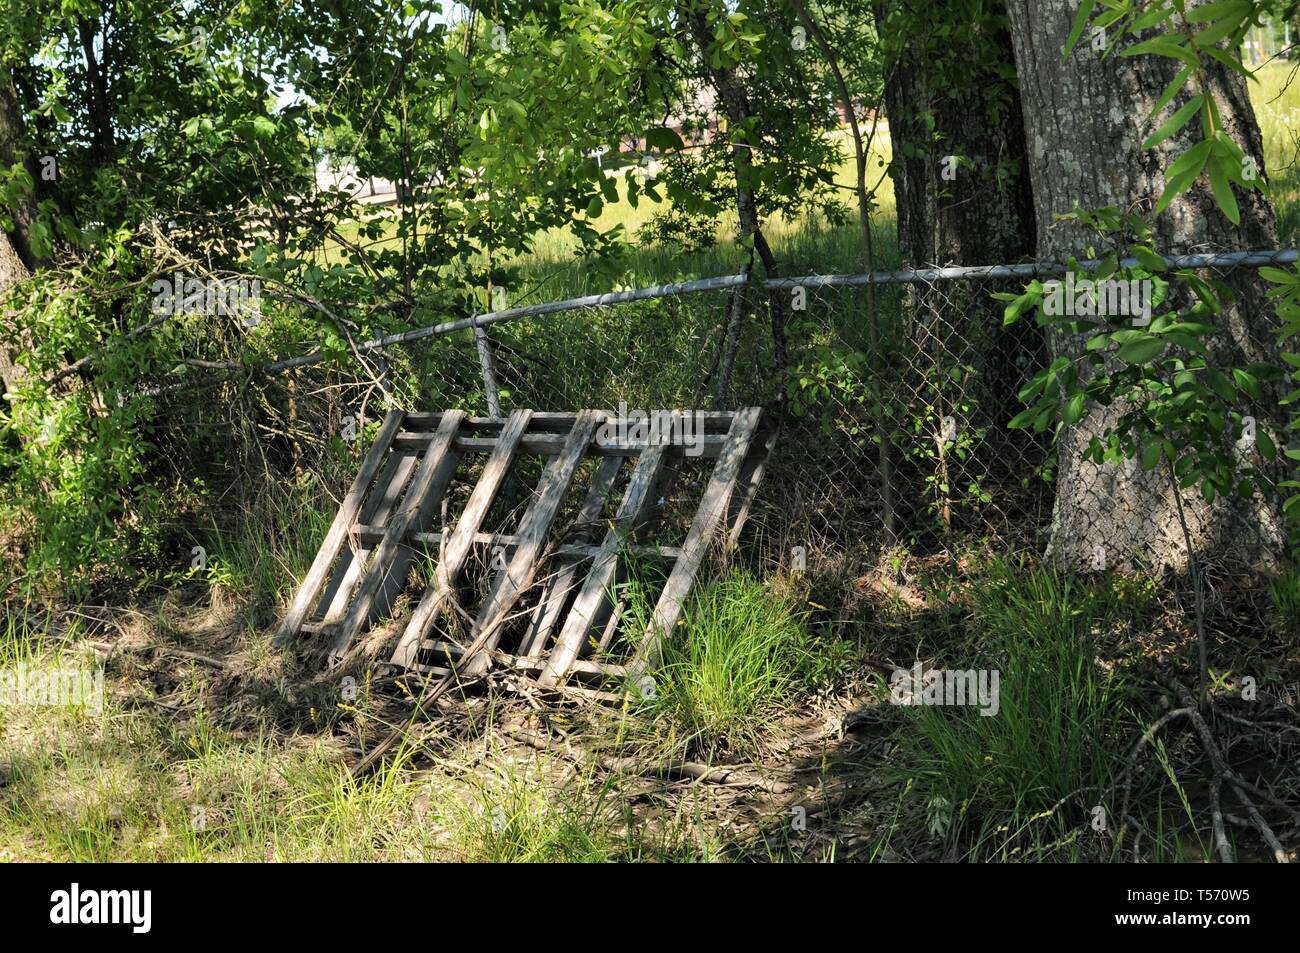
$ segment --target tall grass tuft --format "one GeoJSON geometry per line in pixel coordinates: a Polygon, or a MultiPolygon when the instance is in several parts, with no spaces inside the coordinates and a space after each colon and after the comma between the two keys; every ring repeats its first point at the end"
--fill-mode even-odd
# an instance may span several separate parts
{"type": "Polygon", "coordinates": [[[912,756],[909,774],[927,805],[932,834],[963,844],[971,853],[1003,856],[1021,846],[1082,829],[1084,805],[1094,805],[1113,779],[1117,760],[1135,725],[1123,676],[1100,665],[1095,650],[1097,633],[1119,623],[1133,610],[1121,600],[1123,589],[1106,584],[1085,585],[1046,566],[997,563],[975,587],[972,598],[978,657],[943,666],[954,668],[988,667],[1000,672],[997,714],[982,715],[978,708],[928,705],[903,706],[909,722],[902,741],[912,756]]]}
{"type": "Polygon", "coordinates": [[[1270,583],[1270,598],[1275,612],[1275,623],[1280,634],[1293,638],[1300,636],[1300,574],[1293,570],[1286,570],[1270,583]]]}
{"type": "Polygon", "coordinates": [[[202,573],[206,581],[247,597],[259,607],[273,607],[305,573],[327,529],[337,504],[317,474],[305,474],[299,481],[283,484],[268,481],[257,496],[243,503],[234,517],[222,523],[213,522],[200,540],[207,552],[206,566],[202,573]]]}
{"type": "MultiPolygon", "coordinates": [[[[652,718],[658,735],[701,757],[752,755],[757,751],[763,728],[817,678],[818,666],[805,618],[792,597],[777,593],[746,572],[737,570],[699,592],[689,605],[683,622],[665,643],[661,667],[654,674],[654,688],[637,713],[652,718]]],[[[648,606],[637,604],[629,614],[638,632],[649,617],[648,606]]]]}

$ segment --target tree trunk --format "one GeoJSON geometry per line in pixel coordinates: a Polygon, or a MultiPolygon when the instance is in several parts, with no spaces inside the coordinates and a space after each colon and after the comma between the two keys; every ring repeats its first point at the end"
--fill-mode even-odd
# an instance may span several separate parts
{"type": "MultiPolygon", "coordinates": [[[[12,220],[13,226],[8,232],[0,228],[0,299],[4,298],[12,287],[30,278],[38,262],[31,246],[28,229],[37,216],[34,198],[30,193],[20,197],[11,205],[1,210],[12,220]]],[[[27,150],[18,98],[10,75],[0,69],[0,169],[7,169],[20,162],[25,165],[34,182],[38,181],[37,168],[27,150]]],[[[16,359],[26,346],[25,339],[15,338],[9,314],[2,314],[3,324],[0,328],[0,376],[6,393],[14,391],[25,376],[16,359]]]]}
{"type": "MultiPolygon", "coordinates": [[[[1095,237],[1052,218],[1077,204],[1087,209],[1111,205],[1143,213],[1152,223],[1158,248],[1165,254],[1272,248],[1277,240],[1274,212],[1260,192],[1237,192],[1242,224],[1235,227],[1217,208],[1204,177],[1154,221],[1154,206],[1164,187],[1164,171],[1200,131],[1196,121],[1155,149],[1141,150],[1140,144],[1153,128],[1145,119],[1181,65],[1163,56],[1101,57],[1085,38],[1064,61],[1061,53],[1078,8],[1075,0],[1009,0],[1008,9],[1022,100],[1037,221],[1037,251],[1042,260],[1060,260],[1083,253],[1095,237]]],[[[1074,567],[1132,565],[1186,567],[1188,555],[1178,517],[1177,502],[1163,469],[1143,473],[1135,463],[1097,466],[1081,458],[1091,439],[1112,426],[1124,408],[1101,408],[1059,434],[1057,483],[1049,546],[1061,562],[1074,567]]],[[[1210,506],[1193,487],[1182,492],[1194,552],[1203,558],[1251,567],[1270,563],[1282,542],[1280,519],[1273,501],[1219,498],[1210,506]]],[[[1233,363],[1275,360],[1277,351],[1264,284],[1251,268],[1225,277],[1239,297],[1217,320],[1216,358],[1233,363]]],[[[1243,81],[1231,71],[1212,64],[1208,79],[1221,110],[1224,129],[1264,169],[1261,139],[1243,81]]],[[[1272,400],[1241,411],[1255,415],[1259,426],[1279,432],[1272,400]]],[[[1053,353],[1078,355],[1083,341],[1053,334],[1053,353]]],[[[1192,81],[1166,110],[1161,121],[1196,92],[1192,81]]]]}
{"type": "MultiPolygon", "coordinates": [[[[885,102],[894,154],[894,178],[900,253],[904,262],[912,266],[989,264],[1021,261],[1034,251],[1034,216],[1019,95],[1014,84],[994,69],[994,64],[1011,61],[1012,50],[1002,2],[989,4],[989,32],[977,32],[944,50],[933,50],[941,41],[927,41],[923,35],[931,26],[941,26],[951,35],[950,17],[936,16],[933,23],[908,21],[909,37],[887,67],[885,102]],[[955,180],[943,179],[943,159],[949,155],[971,160],[957,169],[955,180]]],[[[876,4],[876,23],[886,25],[896,12],[916,14],[899,0],[876,4]]]]}
{"type": "MultiPolygon", "coordinates": [[[[29,278],[32,274],[22,259],[8,233],[0,230],[0,297],[5,296],[11,287],[29,278]]],[[[13,392],[24,378],[22,369],[16,362],[21,342],[10,339],[9,315],[4,316],[4,327],[0,329],[0,376],[6,393],[13,392]]]]}
{"type": "MultiPolygon", "coordinates": [[[[1003,0],[959,4],[951,0],[884,0],[873,5],[877,31],[885,44],[885,103],[893,154],[891,173],[895,193],[898,246],[904,268],[1018,263],[1034,256],[1035,222],[1019,93],[1007,67],[1013,57],[1003,0]]],[[[991,293],[1015,290],[1013,281],[982,282],[918,284],[907,290],[908,333],[899,360],[919,401],[908,413],[926,415],[934,456],[920,459],[925,472],[903,476],[916,481],[937,472],[934,501],[945,533],[951,531],[951,493],[955,487],[988,480],[1014,486],[1033,455],[1022,436],[1005,428],[1020,407],[1017,395],[1028,377],[1045,363],[1046,337],[1033,321],[1004,326],[1001,307],[991,293]],[[985,428],[988,442],[980,455],[964,457],[947,454],[947,438],[967,428],[985,428]],[[966,366],[975,369],[970,380],[962,370],[966,366]]]]}
{"type": "MultiPolygon", "coordinates": [[[[683,5],[678,12],[689,25],[691,34],[699,53],[701,66],[725,111],[732,128],[742,127],[752,116],[751,100],[743,82],[733,69],[710,65],[709,49],[715,39],[703,9],[690,10],[683,5]]],[[[744,143],[736,143],[732,148],[733,167],[736,180],[736,199],[741,245],[751,242],[768,278],[780,277],[779,265],[761,228],[761,217],[750,181],[753,162],[750,146],[744,143]]],[[[775,368],[779,382],[776,394],[776,405],[783,406],[785,397],[784,377],[787,365],[784,298],[776,289],[769,291],[769,305],[771,313],[775,368]]],[[[743,308],[746,298],[743,289],[737,289],[738,305],[743,308]]]]}
{"type": "Polygon", "coordinates": [[[101,33],[99,22],[93,24],[84,17],[78,17],[77,25],[86,65],[87,92],[93,157],[97,165],[103,165],[110,161],[115,150],[114,135],[110,116],[106,66],[108,51],[104,48],[104,63],[97,58],[95,50],[95,40],[101,33]]]}

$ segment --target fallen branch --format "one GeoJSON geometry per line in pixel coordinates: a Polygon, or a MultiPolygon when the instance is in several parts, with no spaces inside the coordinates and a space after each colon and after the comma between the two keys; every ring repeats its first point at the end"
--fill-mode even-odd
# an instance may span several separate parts
{"type": "MultiPolygon", "coordinates": [[[[633,757],[615,757],[595,755],[594,760],[603,769],[611,773],[627,774],[676,780],[689,780],[738,788],[754,788],[773,793],[784,793],[792,789],[793,785],[759,776],[736,766],[712,766],[697,762],[675,759],[645,762],[633,757]]],[[[541,751],[551,752],[572,761],[578,762],[593,757],[589,752],[559,746],[550,737],[521,729],[498,729],[508,737],[541,751]]]]}

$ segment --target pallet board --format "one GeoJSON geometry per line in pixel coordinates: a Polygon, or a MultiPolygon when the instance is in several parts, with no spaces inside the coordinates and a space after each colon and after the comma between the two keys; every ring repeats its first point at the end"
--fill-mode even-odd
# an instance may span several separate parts
{"type": "Polygon", "coordinates": [[[336,664],[371,626],[390,616],[405,591],[413,604],[387,662],[398,670],[475,677],[495,665],[553,688],[569,681],[617,682],[656,666],[663,638],[677,625],[708,549],[718,540],[734,547],[751,506],[776,437],[757,406],[732,412],[688,412],[701,432],[684,444],[677,433],[657,437],[606,411],[552,413],[516,410],[504,418],[473,418],[460,411],[434,413],[391,412],[386,416],[276,634],[277,645],[299,644],[336,664]],[[660,565],[661,585],[645,629],[628,633],[620,593],[632,563],[660,565]],[[414,587],[411,571],[423,557],[428,584],[414,587]]]}

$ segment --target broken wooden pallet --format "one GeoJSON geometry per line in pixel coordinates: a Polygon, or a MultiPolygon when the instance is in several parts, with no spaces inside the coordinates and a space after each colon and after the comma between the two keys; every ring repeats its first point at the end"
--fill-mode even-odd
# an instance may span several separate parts
{"type": "Polygon", "coordinates": [[[708,547],[721,533],[732,547],[748,515],[776,437],[758,407],[729,412],[661,412],[648,418],[590,410],[571,414],[515,410],[507,418],[475,418],[462,413],[388,413],[280,626],[277,645],[305,636],[335,664],[370,625],[390,615],[422,554],[432,568],[389,660],[394,667],[423,673],[474,676],[496,663],[551,688],[571,679],[596,682],[622,679],[657,665],[662,637],[676,626],[708,547]],[[662,565],[663,585],[645,628],[620,641],[622,602],[618,593],[633,560],[662,565]],[[540,477],[511,511],[502,488],[525,479],[525,459],[543,457],[540,477]],[[453,526],[448,515],[454,488],[470,489],[453,526]],[[673,546],[653,538],[676,530],[684,536],[673,546]],[[676,524],[664,514],[675,507],[676,524]],[[704,468],[692,481],[692,466],[704,468]],[[501,526],[486,526],[493,514],[501,526]]]}

